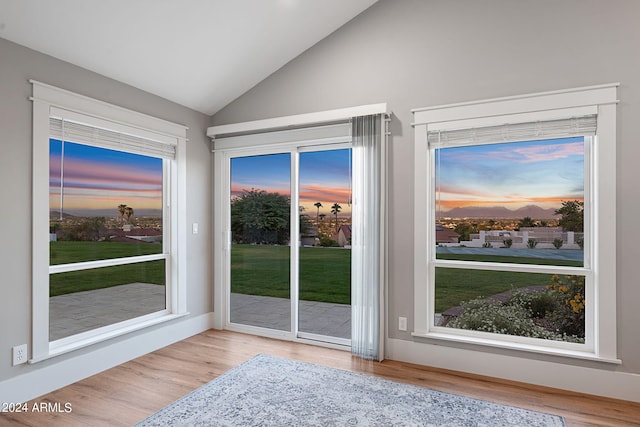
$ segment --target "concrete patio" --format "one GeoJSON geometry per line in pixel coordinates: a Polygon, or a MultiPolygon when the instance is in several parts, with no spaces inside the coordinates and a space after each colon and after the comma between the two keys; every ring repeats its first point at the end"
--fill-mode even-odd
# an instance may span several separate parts
{"type": "MultiPolygon", "coordinates": [[[[230,298],[231,314],[231,322],[241,324],[268,328],[289,331],[291,326],[291,301],[288,299],[232,293],[230,298]]],[[[347,304],[339,304],[311,301],[299,301],[299,331],[316,334],[351,339],[351,306],[347,304]]]]}
{"type": "MultiPolygon", "coordinates": [[[[132,283],[124,285],[51,297],[50,302],[50,337],[51,341],[165,309],[165,286],[143,283],[132,283]]],[[[231,322],[241,324],[282,330],[290,330],[290,317],[291,305],[289,299],[231,293],[231,322]]],[[[300,331],[309,333],[349,339],[351,335],[351,305],[307,301],[299,301],[300,331]]]]}
{"type": "Polygon", "coordinates": [[[89,291],[85,291],[51,297],[49,306],[50,314],[50,341],[55,340],[97,328],[155,312],[165,308],[165,286],[143,283],[132,283],[117,286],[89,291]]]}

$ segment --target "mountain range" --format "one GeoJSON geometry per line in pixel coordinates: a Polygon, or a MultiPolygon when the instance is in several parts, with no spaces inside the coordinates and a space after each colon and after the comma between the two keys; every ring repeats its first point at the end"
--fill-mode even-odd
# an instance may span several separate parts
{"type": "Polygon", "coordinates": [[[509,219],[513,218],[520,219],[525,217],[529,217],[533,219],[550,219],[559,218],[554,213],[556,209],[552,208],[545,209],[536,205],[529,205],[513,210],[499,206],[476,206],[458,207],[438,214],[438,216],[442,216],[454,218],[482,218],[509,219]]]}

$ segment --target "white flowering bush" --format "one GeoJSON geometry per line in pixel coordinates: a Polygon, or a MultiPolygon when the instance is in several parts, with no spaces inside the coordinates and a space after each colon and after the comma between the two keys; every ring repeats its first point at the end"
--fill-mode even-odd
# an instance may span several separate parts
{"type": "Polygon", "coordinates": [[[558,302],[553,293],[546,291],[537,291],[515,290],[509,299],[503,302],[498,300],[479,297],[461,304],[461,313],[447,322],[446,327],[518,336],[561,341],[583,343],[584,337],[568,335],[557,328],[553,321],[556,312],[559,308],[558,302]]]}

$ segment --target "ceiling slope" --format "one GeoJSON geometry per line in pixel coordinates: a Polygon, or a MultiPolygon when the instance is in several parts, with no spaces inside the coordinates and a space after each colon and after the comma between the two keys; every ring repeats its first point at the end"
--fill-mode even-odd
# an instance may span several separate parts
{"type": "Polygon", "coordinates": [[[155,94],[208,115],[212,115],[294,58],[330,34],[378,0],[162,0],[0,0],[0,37],[155,94]]]}

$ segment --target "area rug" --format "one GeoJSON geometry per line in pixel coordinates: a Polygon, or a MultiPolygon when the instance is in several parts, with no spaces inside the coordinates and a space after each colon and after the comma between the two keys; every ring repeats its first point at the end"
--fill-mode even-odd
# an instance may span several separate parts
{"type": "Polygon", "coordinates": [[[562,417],[489,402],[337,369],[265,355],[258,355],[201,387],[142,421],[136,426],[432,426],[565,426],[562,417]]]}

